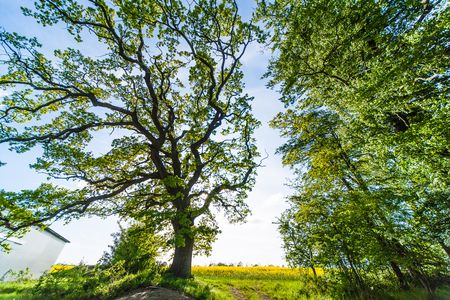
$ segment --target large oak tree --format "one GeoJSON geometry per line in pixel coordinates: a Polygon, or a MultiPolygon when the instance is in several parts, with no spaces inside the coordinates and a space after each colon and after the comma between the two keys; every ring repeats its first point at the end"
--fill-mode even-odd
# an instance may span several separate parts
{"type": "Polygon", "coordinates": [[[258,37],[256,27],[240,18],[236,1],[199,0],[195,1],[167,0],[93,0],[85,1],[65,0],[39,0],[33,9],[23,9],[25,14],[34,17],[44,26],[53,26],[61,22],[79,44],[94,37],[106,51],[94,57],[86,55],[76,47],[59,50],[47,56],[40,52],[40,44],[36,39],[23,37],[14,33],[0,32],[0,60],[6,71],[0,77],[0,86],[12,93],[0,99],[0,143],[7,143],[19,153],[40,147],[44,152],[31,167],[55,179],[66,179],[83,183],[81,188],[70,190],[54,184],[45,183],[35,190],[27,190],[17,193],[2,191],[0,198],[0,225],[10,232],[19,232],[30,225],[41,224],[58,219],[68,220],[86,215],[117,215],[153,223],[164,229],[171,226],[174,254],[170,272],[179,277],[190,277],[194,243],[207,247],[218,231],[213,215],[214,207],[225,212],[231,220],[243,220],[249,211],[244,201],[254,182],[258,154],[252,135],[259,122],[251,115],[251,98],[244,93],[240,61],[248,45],[258,37]],[[107,151],[97,151],[95,145],[104,136],[103,132],[110,132],[112,141],[107,151]]]}

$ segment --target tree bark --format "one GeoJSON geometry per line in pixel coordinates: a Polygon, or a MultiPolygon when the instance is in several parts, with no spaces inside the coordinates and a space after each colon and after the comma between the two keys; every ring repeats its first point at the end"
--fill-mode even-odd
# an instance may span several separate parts
{"type": "Polygon", "coordinates": [[[359,287],[361,288],[365,287],[365,285],[364,281],[360,275],[351,258],[349,254],[346,254],[347,259],[351,268],[353,274],[359,287]]]}
{"type": "Polygon", "coordinates": [[[317,275],[315,267],[312,265],[311,264],[311,268],[313,272],[314,278],[317,278],[317,275]]]}
{"type": "Polygon", "coordinates": [[[185,238],[185,245],[181,247],[176,247],[173,260],[168,272],[169,273],[176,277],[183,278],[192,278],[191,270],[192,264],[192,258],[194,241],[191,237],[190,239],[185,238]]]}
{"type": "Polygon", "coordinates": [[[406,290],[410,289],[409,288],[408,284],[405,277],[397,263],[393,261],[390,261],[390,263],[391,267],[398,279],[400,284],[401,289],[406,290]]]}
{"type": "Polygon", "coordinates": [[[192,266],[192,259],[194,243],[194,238],[190,234],[190,229],[180,225],[180,223],[174,220],[173,224],[175,236],[182,236],[184,240],[184,245],[175,245],[175,250],[173,260],[168,272],[174,276],[180,278],[191,278],[192,276],[191,270],[192,266]]]}
{"type": "Polygon", "coordinates": [[[434,299],[434,293],[429,281],[427,277],[419,270],[413,267],[408,267],[408,270],[413,277],[420,282],[422,286],[426,289],[428,293],[429,299],[434,299]]]}

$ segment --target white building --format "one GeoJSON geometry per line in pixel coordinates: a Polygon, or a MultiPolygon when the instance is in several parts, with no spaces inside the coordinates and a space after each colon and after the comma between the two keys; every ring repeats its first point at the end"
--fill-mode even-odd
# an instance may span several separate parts
{"type": "Polygon", "coordinates": [[[11,279],[8,275],[11,271],[16,272],[23,270],[29,269],[34,277],[40,277],[46,270],[47,272],[56,261],[66,243],[69,243],[69,241],[54,231],[49,228],[42,230],[33,227],[26,235],[19,239],[15,238],[7,238],[6,241],[11,245],[11,251],[7,253],[0,251],[0,281],[11,279]]]}

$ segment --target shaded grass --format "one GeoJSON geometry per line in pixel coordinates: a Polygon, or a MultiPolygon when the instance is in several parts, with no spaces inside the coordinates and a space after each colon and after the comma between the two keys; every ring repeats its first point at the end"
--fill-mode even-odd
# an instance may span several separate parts
{"type": "MultiPolygon", "coordinates": [[[[408,291],[399,291],[388,293],[389,299],[392,300],[426,300],[430,299],[425,289],[421,289],[417,288],[416,289],[412,289],[408,291]]],[[[437,288],[435,292],[435,298],[433,299],[440,300],[449,300],[450,298],[450,286],[442,286],[444,287],[437,288]]]]}

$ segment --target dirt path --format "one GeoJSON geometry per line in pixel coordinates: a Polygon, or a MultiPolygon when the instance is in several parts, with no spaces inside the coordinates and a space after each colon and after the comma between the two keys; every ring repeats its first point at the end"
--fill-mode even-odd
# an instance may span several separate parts
{"type": "Polygon", "coordinates": [[[258,293],[258,297],[259,296],[261,300],[271,300],[270,296],[266,295],[267,294],[258,293]]]}
{"type": "Polygon", "coordinates": [[[115,299],[118,300],[129,300],[127,299],[136,300],[196,300],[188,296],[182,294],[176,291],[164,288],[158,287],[150,287],[134,291],[128,294],[115,299]]]}
{"type": "MultiPolygon", "coordinates": [[[[237,288],[233,287],[232,286],[230,290],[235,300],[247,300],[248,298],[249,297],[245,296],[243,292],[237,288]]],[[[267,295],[257,292],[258,296],[261,300],[270,300],[271,298],[267,295]]]]}
{"type": "MultiPolygon", "coordinates": [[[[144,288],[134,291],[115,299],[116,300],[195,300],[195,298],[190,297],[173,290],[156,286],[152,287],[144,288]]],[[[235,300],[246,300],[248,299],[242,291],[232,286],[230,290],[235,300]]],[[[257,293],[261,300],[269,300],[271,299],[268,295],[257,293]]]]}
{"type": "Polygon", "coordinates": [[[238,289],[234,287],[233,286],[230,290],[235,300],[247,300],[247,297],[238,289]]]}

